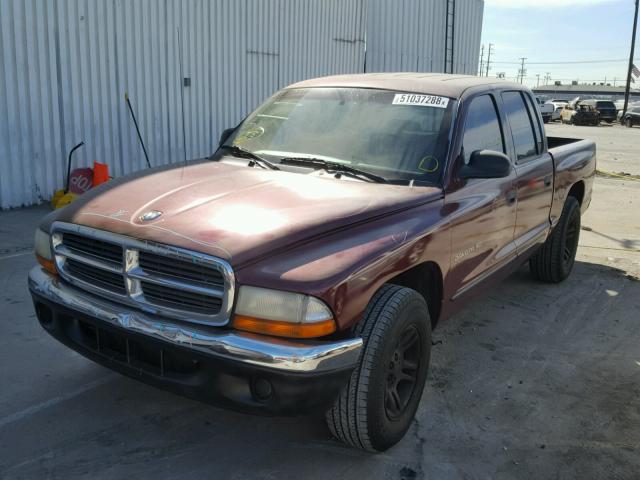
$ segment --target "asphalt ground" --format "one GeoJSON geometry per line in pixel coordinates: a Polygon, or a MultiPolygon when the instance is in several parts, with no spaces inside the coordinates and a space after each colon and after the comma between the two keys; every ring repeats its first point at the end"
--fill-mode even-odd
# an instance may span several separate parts
{"type": "MultiPolygon", "coordinates": [[[[640,472],[640,180],[597,177],[591,207],[584,217],[578,259],[571,277],[560,285],[537,284],[524,268],[435,330],[431,372],[418,414],[406,438],[386,453],[373,455],[350,449],[332,439],[321,417],[269,418],[238,414],[191,401],[120,376],[81,357],[49,337],[36,322],[25,279],[34,261],[32,253],[33,232],[46,206],[0,213],[0,478],[177,478],[274,479],[279,478],[380,479],[518,479],[638,479],[640,472]]],[[[551,124],[547,129],[551,135],[596,138],[600,169],[640,175],[640,128],[626,129],[618,126],[580,127],[551,124]]]]}

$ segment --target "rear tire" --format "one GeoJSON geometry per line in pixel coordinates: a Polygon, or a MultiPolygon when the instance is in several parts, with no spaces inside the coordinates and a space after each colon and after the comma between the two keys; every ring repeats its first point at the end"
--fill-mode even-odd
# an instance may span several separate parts
{"type": "Polygon", "coordinates": [[[428,371],[431,346],[431,323],[426,302],[420,293],[408,288],[386,284],[374,295],[367,308],[363,318],[353,329],[354,335],[363,337],[364,347],[359,363],[331,409],[326,414],[327,425],[334,437],[353,447],[372,452],[380,452],[386,450],[401,440],[411,425],[422,395],[428,371]]]}
{"type": "Polygon", "coordinates": [[[574,264],[579,238],[581,221],[580,214],[580,204],[575,197],[569,196],[566,201],[558,223],[546,241],[532,257],[529,262],[531,274],[535,279],[550,283],[558,283],[566,279],[570,274],[574,264]]]}

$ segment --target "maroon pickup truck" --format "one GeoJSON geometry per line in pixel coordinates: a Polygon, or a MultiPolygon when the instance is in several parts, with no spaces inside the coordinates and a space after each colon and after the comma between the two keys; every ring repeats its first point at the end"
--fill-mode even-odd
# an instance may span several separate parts
{"type": "Polygon", "coordinates": [[[468,302],[469,298],[527,263],[537,281],[560,282],[570,275],[577,249],[581,214],[589,206],[595,169],[595,145],[590,141],[546,137],[534,97],[525,86],[483,78],[434,74],[399,73],[337,76],[303,81],[277,92],[238,126],[223,133],[216,153],[205,161],[161,167],[117,179],[88,192],[76,202],[46,217],[35,234],[37,265],[28,276],[38,321],[51,336],[96,362],[150,384],[219,405],[255,413],[290,414],[325,410],[329,429],[339,440],[368,451],[383,451],[399,441],[410,426],[423,392],[429,364],[432,329],[468,302]]]}

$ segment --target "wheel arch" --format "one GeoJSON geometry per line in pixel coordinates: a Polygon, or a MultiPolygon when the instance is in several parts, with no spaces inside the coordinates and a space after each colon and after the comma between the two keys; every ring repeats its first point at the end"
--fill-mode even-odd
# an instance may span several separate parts
{"type": "Polygon", "coordinates": [[[427,304],[431,319],[432,329],[437,324],[442,310],[443,288],[443,275],[440,267],[435,261],[425,261],[410,268],[390,279],[385,283],[389,283],[413,289],[423,296],[427,304]]]}
{"type": "Polygon", "coordinates": [[[585,184],[583,180],[580,180],[572,185],[566,197],[574,197],[582,207],[582,205],[584,199],[585,191],[585,184]]]}

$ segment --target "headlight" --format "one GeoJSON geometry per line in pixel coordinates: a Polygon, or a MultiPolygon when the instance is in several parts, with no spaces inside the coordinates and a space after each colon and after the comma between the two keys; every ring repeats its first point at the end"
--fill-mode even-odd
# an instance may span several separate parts
{"type": "Polygon", "coordinates": [[[51,249],[51,238],[49,234],[38,228],[35,233],[34,244],[34,249],[37,260],[43,268],[51,273],[58,274],[55,265],[53,253],[51,249]]]}
{"type": "Polygon", "coordinates": [[[323,336],[334,332],[336,328],[332,313],[328,307],[319,299],[302,294],[279,291],[249,286],[240,286],[233,325],[235,328],[252,332],[278,336],[298,338],[307,338],[323,336]]]}

